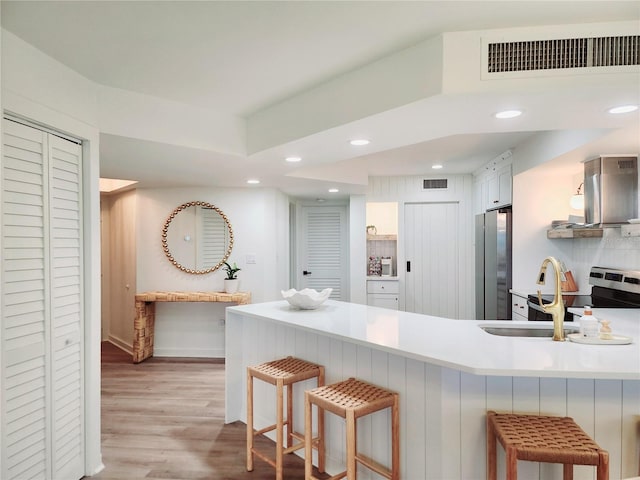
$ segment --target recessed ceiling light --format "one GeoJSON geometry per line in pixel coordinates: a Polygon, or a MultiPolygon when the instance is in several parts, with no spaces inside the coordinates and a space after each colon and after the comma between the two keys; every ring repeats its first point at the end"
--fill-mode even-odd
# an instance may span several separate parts
{"type": "Polygon", "coordinates": [[[441,164],[435,164],[430,168],[435,169],[442,169],[443,167],[443,165],[441,164]]]}
{"type": "Polygon", "coordinates": [[[248,181],[247,179],[247,184],[259,184],[260,182],[260,180],[256,179],[249,179],[248,181]]]}
{"type": "Polygon", "coordinates": [[[621,106],[615,107],[609,109],[608,112],[612,114],[619,114],[632,112],[637,110],[639,106],[635,105],[625,105],[621,106]]]}
{"type": "Polygon", "coordinates": [[[520,116],[523,112],[519,110],[505,110],[507,111],[502,111],[495,114],[495,117],[499,119],[505,119],[514,118],[520,116]]]}
{"type": "Polygon", "coordinates": [[[370,141],[365,139],[355,139],[350,141],[350,144],[356,146],[361,146],[366,145],[370,143],[370,141]]]}
{"type": "Polygon", "coordinates": [[[330,193],[338,193],[339,191],[339,189],[335,188],[331,188],[327,191],[330,193]]]}
{"type": "Polygon", "coordinates": [[[285,158],[286,162],[293,163],[299,162],[301,161],[301,157],[293,156],[285,158]]]}

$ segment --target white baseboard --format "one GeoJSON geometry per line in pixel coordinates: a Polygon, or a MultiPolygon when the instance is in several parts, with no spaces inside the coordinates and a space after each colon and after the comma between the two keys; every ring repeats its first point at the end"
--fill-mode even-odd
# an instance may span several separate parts
{"type": "Polygon", "coordinates": [[[198,358],[225,358],[225,354],[224,349],[217,348],[207,349],[196,349],[174,348],[156,348],[154,350],[154,357],[175,357],[198,358]]]}
{"type": "Polygon", "coordinates": [[[132,345],[119,338],[115,336],[110,334],[107,341],[108,341],[116,346],[130,354],[133,354],[133,350],[132,345]]]}

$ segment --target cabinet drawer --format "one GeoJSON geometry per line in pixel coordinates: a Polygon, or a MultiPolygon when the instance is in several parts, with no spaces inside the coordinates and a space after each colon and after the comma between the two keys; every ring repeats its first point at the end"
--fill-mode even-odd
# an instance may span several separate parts
{"type": "Polygon", "coordinates": [[[367,303],[369,306],[373,306],[396,310],[398,310],[398,295],[392,294],[367,294],[367,303]]]}
{"type": "Polygon", "coordinates": [[[387,281],[367,280],[367,293],[391,293],[395,294],[399,293],[399,288],[398,281],[387,281]]]}

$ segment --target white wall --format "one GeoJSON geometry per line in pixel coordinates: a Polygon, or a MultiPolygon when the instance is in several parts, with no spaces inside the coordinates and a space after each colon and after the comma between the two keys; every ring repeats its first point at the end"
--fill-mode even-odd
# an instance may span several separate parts
{"type": "MultiPolygon", "coordinates": [[[[238,275],[241,290],[251,292],[253,303],[280,299],[280,290],[288,288],[289,257],[288,252],[288,199],[281,193],[272,189],[251,188],[241,189],[178,188],[174,189],[137,189],[137,202],[136,241],[137,246],[136,291],[222,291],[224,272],[220,270],[210,274],[202,275],[187,274],[173,266],[167,259],[161,247],[161,231],[168,216],[177,206],[190,201],[204,201],[219,207],[227,216],[232,226],[234,235],[234,245],[229,261],[236,262],[241,269],[238,275]],[[255,256],[255,264],[247,264],[247,255],[255,256]]],[[[156,307],[155,342],[155,353],[160,356],[224,356],[224,304],[210,304],[158,303],[156,307]]]]}
{"type": "Polygon", "coordinates": [[[367,202],[366,207],[366,222],[367,226],[372,225],[376,227],[376,233],[379,235],[397,235],[398,231],[398,207],[397,202],[367,202]]]}
{"type": "Polygon", "coordinates": [[[102,247],[103,275],[102,295],[103,301],[103,339],[109,341],[130,352],[133,340],[133,332],[132,323],[135,316],[136,264],[136,255],[137,251],[135,239],[136,211],[136,194],[134,190],[103,196],[101,203],[103,242],[102,247]]]}
{"type": "Polygon", "coordinates": [[[364,195],[351,195],[349,205],[349,249],[350,253],[349,257],[350,267],[350,301],[354,303],[367,304],[366,279],[366,199],[364,195]]]}

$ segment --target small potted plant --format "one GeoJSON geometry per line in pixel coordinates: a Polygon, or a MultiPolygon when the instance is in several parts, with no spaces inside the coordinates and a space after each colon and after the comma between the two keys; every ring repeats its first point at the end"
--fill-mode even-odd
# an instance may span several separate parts
{"type": "Polygon", "coordinates": [[[224,269],[226,273],[226,277],[224,280],[224,291],[227,293],[234,293],[238,291],[238,287],[239,281],[237,277],[237,272],[241,270],[234,261],[233,266],[228,263],[224,261],[224,269]]]}

